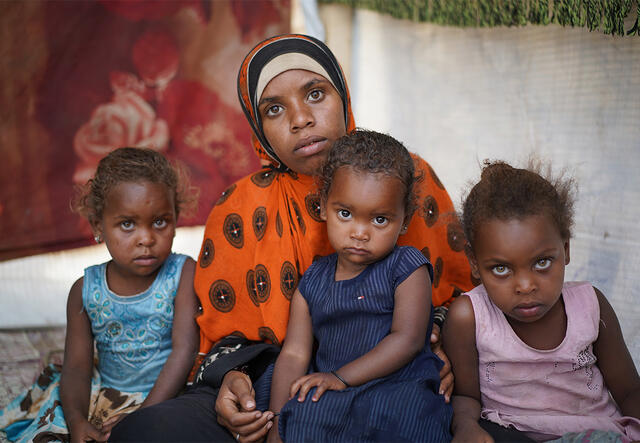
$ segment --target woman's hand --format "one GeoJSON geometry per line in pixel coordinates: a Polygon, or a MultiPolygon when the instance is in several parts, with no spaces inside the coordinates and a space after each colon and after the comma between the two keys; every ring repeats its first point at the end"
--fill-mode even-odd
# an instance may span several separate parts
{"type": "Polygon", "coordinates": [[[446,403],[449,403],[453,391],[454,383],[454,377],[450,362],[442,347],[442,344],[440,327],[434,323],[430,340],[431,342],[431,350],[445,363],[440,371],[441,384],[440,385],[439,393],[444,395],[446,403]]]}
{"type": "Polygon", "coordinates": [[[255,395],[250,378],[245,374],[238,371],[230,371],[225,376],[219,391],[215,406],[218,423],[228,429],[237,441],[243,442],[257,442],[263,440],[272,426],[273,413],[268,410],[264,413],[256,410],[255,395]]]}
{"type": "Polygon", "coordinates": [[[325,391],[330,390],[344,390],[347,386],[332,373],[316,372],[299,378],[291,385],[290,392],[290,399],[293,398],[298,390],[298,401],[302,403],[305,399],[307,394],[312,387],[317,387],[311,401],[318,401],[325,391]]]}
{"type": "Polygon", "coordinates": [[[98,429],[86,420],[82,419],[69,423],[69,430],[71,437],[71,442],[75,443],[80,442],[91,441],[106,442],[109,437],[110,433],[98,429]]]}

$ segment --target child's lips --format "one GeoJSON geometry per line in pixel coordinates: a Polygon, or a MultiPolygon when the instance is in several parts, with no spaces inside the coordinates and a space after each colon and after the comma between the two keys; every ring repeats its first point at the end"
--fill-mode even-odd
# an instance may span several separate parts
{"type": "Polygon", "coordinates": [[[522,317],[533,317],[539,314],[542,308],[542,304],[532,303],[527,304],[522,304],[515,307],[515,311],[522,317]]]}
{"type": "Polygon", "coordinates": [[[150,266],[155,264],[157,260],[158,259],[154,256],[147,255],[143,256],[135,257],[134,261],[137,265],[144,266],[150,266]]]}

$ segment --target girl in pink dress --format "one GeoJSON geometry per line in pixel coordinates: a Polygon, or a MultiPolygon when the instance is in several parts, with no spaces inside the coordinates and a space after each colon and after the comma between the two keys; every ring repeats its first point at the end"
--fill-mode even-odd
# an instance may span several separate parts
{"type": "Polygon", "coordinates": [[[617,317],[604,295],[588,282],[564,282],[565,267],[569,262],[569,243],[573,218],[573,180],[547,180],[532,170],[514,168],[502,162],[486,163],[480,180],[472,189],[464,202],[462,220],[468,241],[467,250],[473,274],[482,284],[459,298],[451,306],[443,332],[445,349],[451,361],[456,382],[453,397],[454,417],[452,425],[454,441],[499,441],[500,430],[515,429],[536,440],[589,438],[606,436],[610,441],[640,440],[640,378],[624,341],[617,317]]]}

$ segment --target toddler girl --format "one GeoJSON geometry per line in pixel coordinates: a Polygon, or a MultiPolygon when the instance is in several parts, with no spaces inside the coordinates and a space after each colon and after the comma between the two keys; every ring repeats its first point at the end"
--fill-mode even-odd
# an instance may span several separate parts
{"type": "Polygon", "coordinates": [[[548,440],[565,435],[565,439],[611,438],[626,441],[640,438],[640,378],[624,342],[616,315],[604,295],[588,282],[564,282],[564,270],[569,261],[569,243],[573,218],[573,181],[564,179],[547,180],[532,170],[514,168],[502,162],[486,163],[480,180],[472,189],[464,202],[462,222],[468,242],[468,253],[473,275],[483,283],[458,299],[451,306],[444,330],[444,344],[455,374],[453,434],[456,441],[492,441],[487,431],[495,437],[507,432],[506,439],[513,440],[508,434],[514,428],[537,440],[548,440]]]}
{"type": "Polygon", "coordinates": [[[315,260],[302,278],[292,298],[286,339],[275,366],[271,392],[270,410],[279,412],[278,422],[269,433],[269,440],[303,441],[448,441],[451,410],[438,390],[441,362],[430,350],[427,338],[431,330],[431,289],[432,267],[420,251],[412,247],[396,247],[398,236],[405,232],[414,208],[413,188],[415,180],[413,159],[403,145],[389,136],[367,131],[357,131],[339,139],[331,150],[321,175],[322,218],[326,221],[329,240],[336,253],[315,260]],[[318,344],[314,353],[314,338],[318,344]]]}
{"type": "Polygon", "coordinates": [[[19,408],[9,407],[1,419],[10,440],[57,440],[70,441],[106,440],[113,425],[125,414],[175,396],[184,386],[197,350],[198,334],[195,318],[198,307],[193,289],[194,261],[189,257],[171,252],[178,214],[186,204],[194,201],[186,184],[180,182],[178,173],[161,154],[149,149],[119,148],[100,160],[95,176],[86,185],[76,202],[76,210],[88,218],[97,242],[105,242],[112,259],[106,263],[89,267],[71,288],[67,305],[67,330],[62,375],[51,366],[28,393],[12,402],[19,408]],[[94,372],[94,342],[97,349],[97,372],[94,372]]]}

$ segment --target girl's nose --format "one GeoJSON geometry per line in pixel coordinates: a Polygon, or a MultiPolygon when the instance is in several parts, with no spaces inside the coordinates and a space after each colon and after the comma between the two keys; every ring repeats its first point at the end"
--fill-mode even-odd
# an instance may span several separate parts
{"type": "Polygon", "coordinates": [[[362,241],[368,241],[369,239],[369,234],[366,228],[365,228],[357,223],[351,233],[351,237],[353,240],[362,241]]]}
{"type": "Polygon", "coordinates": [[[521,295],[528,294],[532,292],[536,289],[535,279],[528,273],[524,273],[517,277],[517,281],[516,292],[521,295]]]}
{"type": "Polygon", "coordinates": [[[154,237],[150,229],[144,229],[144,228],[139,231],[138,242],[139,246],[149,246],[153,245],[154,241],[154,237]]]}

